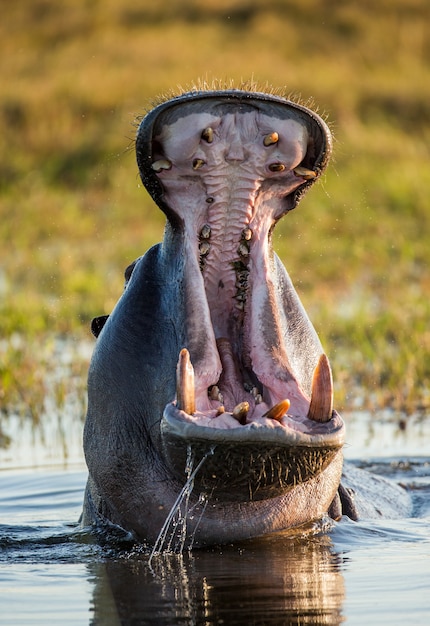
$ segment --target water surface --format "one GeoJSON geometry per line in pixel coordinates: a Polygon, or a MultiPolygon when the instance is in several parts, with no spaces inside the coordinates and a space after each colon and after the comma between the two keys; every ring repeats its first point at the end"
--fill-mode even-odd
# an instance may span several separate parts
{"type": "Polygon", "coordinates": [[[14,457],[13,449],[0,455],[4,469],[0,473],[0,623],[10,625],[39,624],[205,625],[220,624],[262,625],[271,624],[430,624],[430,455],[426,453],[430,439],[427,420],[415,420],[412,430],[391,414],[376,422],[363,414],[351,417],[346,455],[360,465],[398,481],[410,488],[416,517],[410,519],[352,522],[346,519],[315,535],[293,537],[283,534],[238,544],[155,557],[148,565],[149,552],[143,548],[117,545],[99,546],[78,525],[86,474],[78,442],[68,441],[68,451],[76,450],[61,466],[52,464],[55,456],[47,434],[44,439],[47,449],[39,442],[37,456],[33,449],[32,466],[18,469],[13,459],[22,459],[25,453],[14,457]]]}

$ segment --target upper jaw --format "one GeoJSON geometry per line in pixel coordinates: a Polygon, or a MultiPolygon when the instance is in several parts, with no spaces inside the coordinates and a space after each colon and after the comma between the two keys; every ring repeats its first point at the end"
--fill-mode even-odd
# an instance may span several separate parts
{"type": "Polygon", "coordinates": [[[176,110],[184,110],[186,106],[193,105],[198,110],[204,111],[215,102],[226,102],[235,104],[239,107],[243,104],[251,104],[264,110],[266,108],[272,113],[289,111],[291,116],[301,120],[306,124],[310,130],[312,149],[306,162],[297,164],[297,168],[294,173],[302,178],[299,185],[292,189],[286,198],[285,210],[290,210],[294,208],[308,188],[313,184],[322,173],[326,167],[332,151],[332,137],[328,127],[322,118],[306,107],[277,95],[266,93],[243,91],[239,89],[226,89],[213,91],[194,91],[181,94],[169,100],[162,102],[146,115],[139,124],[136,139],[136,155],[141,179],[151,196],[172,222],[177,222],[177,216],[166,201],[163,186],[153,167],[154,161],[153,139],[160,120],[167,115],[174,114],[176,110]],[[307,162],[310,158],[312,163],[307,162]]]}
{"type": "MultiPolygon", "coordinates": [[[[325,144],[321,137],[317,150],[315,144],[316,129],[288,103],[267,106],[256,98],[244,103],[231,102],[230,94],[214,94],[212,99],[202,104],[197,100],[161,114],[153,125],[151,168],[163,190],[163,200],[182,223],[185,263],[188,348],[193,357],[197,376],[185,374],[192,369],[184,354],[179,359],[180,382],[178,394],[179,407],[183,404],[182,392],[192,388],[193,399],[185,411],[191,414],[198,410],[207,417],[229,424],[229,417],[242,423],[264,419],[282,420],[287,411],[286,402],[291,402],[291,414],[304,417],[312,404],[306,396],[290,362],[289,335],[291,322],[277,284],[279,273],[275,268],[270,242],[273,226],[285,211],[285,202],[307,181],[317,178],[325,144]],[[218,420],[220,411],[228,413],[218,420]]],[[[311,410],[312,420],[329,421],[332,410],[330,369],[321,365],[319,379],[325,378],[327,390],[324,398],[319,393],[316,412],[311,410]]]]}

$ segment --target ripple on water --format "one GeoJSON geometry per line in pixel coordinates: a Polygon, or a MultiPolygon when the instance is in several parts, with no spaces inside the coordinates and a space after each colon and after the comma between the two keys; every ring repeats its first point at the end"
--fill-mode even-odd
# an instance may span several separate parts
{"type": "Polygon", "coordinates": [[[85,468],[67,469],[41,468],[36,470],[0,471],[0,580],[1,622],[9,625],[40,624],[153,624],[157,626],[184,624],[340,624],[345,620],[350,624],[428,624],[430,613],[428,586],[430,573],[430,458],[407,453],[381,459],[369,454],[356,464],[400,482],[410,489],[418,518],[398,520],[341,521],[330,532],[317,536],[292,538],[282,534],[240,544],[182,553],[154,555],[150,567],[148,549],[136,547],[129,549],[93,544],[93,538],[77,526],[86,478],[85,468]]]}

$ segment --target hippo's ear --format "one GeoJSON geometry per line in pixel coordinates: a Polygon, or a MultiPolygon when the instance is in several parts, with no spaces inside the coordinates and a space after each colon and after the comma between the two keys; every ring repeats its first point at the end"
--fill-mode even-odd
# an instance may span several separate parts
{"type": "Polygon", "coordinates": [[[127,286],[130,280],[135,267],[137,263],[140,259],[142,257],[139,257],[139,258],[135,260],[130,264],[127,267],[124,273],[125,282],[124,287],[128,287],[127,286]]]}
{"type": "Polygon", "coordinates": [[[91,323],[91,331],[93,335],[97,338],[101,332],[106,322],[109,317],[109,315],[105,315],[94,318],[91,323]]]}

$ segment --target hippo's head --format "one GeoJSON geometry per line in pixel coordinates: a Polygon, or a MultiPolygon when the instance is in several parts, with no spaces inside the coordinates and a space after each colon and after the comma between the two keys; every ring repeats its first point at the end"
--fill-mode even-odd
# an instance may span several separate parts
{"type": "Polygon", "coordinates": [[[198,543],[235,540],[296,526],[321,518],[336,497],[342,465],[343,422],[332,406],[332,378],[329,363],[287,274],[270,245],[274,224],[297,204],[302,195],[322,174],[331,153],[331,135],[324,121],[310,110],[276,95],[237,90],[192,91],[159,104],[143,118],[137,133],[137,160],[142,181],[167,218],[165,239],[130,267],[125,292],[100,335],[90,371],[85,445],[90,474],[88,493],[93,512],[133,532],[139,538],[154,541],[189,474],[188,509],[182,513],[181,528],[198,543]],[[207,503],[199,513],[199,501],[207,503]]]}

